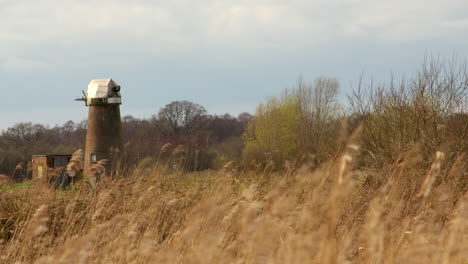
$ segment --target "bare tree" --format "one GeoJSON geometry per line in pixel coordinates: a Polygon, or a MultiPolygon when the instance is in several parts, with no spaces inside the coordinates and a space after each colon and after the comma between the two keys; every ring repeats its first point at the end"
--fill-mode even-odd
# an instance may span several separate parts
{"type": "Polygon", "coordinates": [[[188,134],[194,130],[202,126],[202,119],[207,113],[206,109],[202,106],[188,101],[173,101],[160,110],[158,114],[159,119],[167,124],[171,128],[172,132],[176,135],[182,132],[188,134]]]}
{"type": "Polygon", "coordinates": [[[339,105],[336,101],[336,97],[339,89],[339,83],[337,79],[324,77],[320,77],[315,79],[313,83],[307,83],[301,78],[298,79],[296,86],[292,91],[296,100],[301,116],[302,123],[301,128],[301,138],[304,140],[303,145],[307,150],[307,152],[320,153],[325,153],[330,149],[330,145],[324,139],[335,130],[330,125],[336,118],[339,112],[339,105]]]}
{"type": "Polygon", "coordinates": [[[241,122],[241,124],[245,127],[246,127],[248,123],[252,120],[253,120],[254,116],[251,114],[247,112],[244,112],[240,114],[239,113],[238,118],[239,122],[241,122]]]}
{"type": "Polygon", "coordinates": [[[381,164],[394,160],[401,153],[411,148],[416,144],[422,144],[427,151],[422,154],[428,163],[432,158],[432,154],[441,149],[448,153],[449,160],[461,149],[466,149],[466,135],[468,126],[464,125],[467,113],[468,83],[468,74],[466,61],[459,62],[457,58],[447,59],[427,55],[419,71],[413,78],[397,80],[392,75],[388,83],[375,84],[371,78],[370,82],[363,82],[362,75],[357,86],[348,97],[350,112],[364,120],[364,129],[362,139],[364,153],[368,153],[381,164]]]}

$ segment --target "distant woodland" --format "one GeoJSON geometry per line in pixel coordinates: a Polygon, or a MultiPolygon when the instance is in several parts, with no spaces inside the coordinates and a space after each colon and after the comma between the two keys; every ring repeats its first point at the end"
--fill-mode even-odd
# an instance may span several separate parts
{"type": "MultiPolygon", "coordinates": [[[[362,153],[359,165],[378,167],[390,162],[397,162],[401,153],[419,146],[425,150],[421,159],[428,164],[436,151],[444,151],[449,161],[468,151],[468,75],[466,64],[450,60],[429,58],[425,60],[417,74],[410,78],[401,80],[391,79],[385,83],[375,83],[361,78],[348,94],[346,103],[339,103],[337,97],[340,91],[340,84],[335,78],[319,77],[310,82],[300,78],[295,85],[276,97],[272,97],[260,104],[254,114],[244,113],[238,116],[209,114],[203,106],[190,101],[174,101],[161,108],[151,118],[141,119],[127,114],[122,117],[124,141],[125,165],[130,168],[152,163],[168,161],[175,150],[183,153],[183,169],[189,171],[220,169],[228,162],[243,170],[280,170],[291,167],[297,168],[306,162],[315,166],[335,157],[344,145],[343,139],[358,129],[362,131],[361,140],[362,153]]],[[[86,133],[86,120],[77,123],[72,121],[53,127],[32,123],[18,123],[0,133],[0,174],[5,174],[17,181],[30,178],[30,162],[32,154],[72,154],[75,150],[84,148],[86,133]]]]}
{"type": "MultiPolygon", "coordinates": [[[[206,110],[202,106],[186,101],[180,101],[169,104],[156,115],[148,119],[140,119],[129,115],[122,117],[122,125],[125,145],[126,163],[133,166],[144,160],[148,161],[153,158],[157,158],[162,146],[183,146],[184,150],[189,154],[188,159],[195,159],[196,154],[198,158],[197,164],[188,161],[186,165],[188,170],[199,170],[217,167],[222,160],[235,159],[241,157],[242,147],[242,142],[241,138],[245,128],[253,116],[247,113],[242,114],[237,117],[233,117],[227,114],[220,116],[207,114],[206,110]],[[186,112],[190,107],[193,112],[187,116],[171,111],[178,111],[172,108],[179,107],[186,112]]],[[[30,170],[30,159],[33,154],[72,154],[75,150],[84,148],[86,138],[87,120],[78,123],[69,121],[60,126],[50,127],[41,124],[27,123],[19,123],[3,131],[0,135],[0,174],[12,175],[16,174],[17,180],[22,180],[22,177],[29,177],[31,173],[14,173],[20,171],[30,170]]]]}

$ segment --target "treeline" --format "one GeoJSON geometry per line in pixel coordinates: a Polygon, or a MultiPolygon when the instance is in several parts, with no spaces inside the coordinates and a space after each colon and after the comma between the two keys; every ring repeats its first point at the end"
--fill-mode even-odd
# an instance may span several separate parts
{"type": "Polygon", "coordinates": [[[243,167],[279,169],[292,166],[297,167],[306,162],[315,166],[325,161],[339,157],[339,153],[347,146],[347,139],[353,136],[359,138],[359,144],[352,146],[361,152],[359,163],[360,167],[382,168],[385,164],[404,161],[403,155],[411,151],[416,152],[422,166],[428,166],[437,151],[444,152],[450,163],[458,158],[465,158],[468,151],[468,73],[466,63],[459,63],[455,60],[436,59],[432,58],[425,61],[413,78],[398,80],[392,79],[387,83],[377,84],[371,81],[367,83],[362,77],[357,86],[353,88],[345,105],[339,103],[336,99],[339,85],[337,80],[330,78],[319,78],[310,84],[300,79],[292,89],[286,90],[281,97],[270,99],[258,107],[254,120],[248,126],[244,135],[243,167]]]}
{"type": "Polygon", "coordinates": [[[30,177],[31,171],[31,156],[35,154],[64,154],[71,153],[75,150],[82,147],[85,143],[86,129],[86,122],[75,123],[71,120],[61,126],[57,126],[52,128],[39,124],[27,123],[19,123],[3,131],[0,135],[0,174],[6,174],[18,181],[30,177]]]}
{"type": "MultiPolygon", "coordinates": [[[[187,101],[175,101],[160,109],[159,113],[147,119],[142,119],[127,115],[122,118],[123,135],[125,144],[125,154],[122,161],[128,167],[143,166],[156,162],[166,162],[174,155],[179,155],[177,164],[167,164],[181,166],[186,170],[194,170],[215,169],[220,167],[228,161],[233,160],[240,161],[242,149],[242,142],[241,138],[245,128],[253,116],[248,113],[242,113],[237,118],[228,114],[222,115],[210,115],[203,106],[187,101]]],[[[0,174],[8,175],[18,181],[31,177],[31,156],[35,154],[70,154],[79,149],[83,149],[85,145],[87,124],[86,120],[78,123],[69,121],[60,126],[50,127],[39,124],[27,123],[19,123],[3,131],[0,135],[0,174]]]]}
{"type": "MultiPolygon", "coordinates": [[[[454,60],[431,59],[425,61],[420,69],[412,78],[399,80],[391,79],[386,83],[379,84],[361,79],[348,95],[347,102],[339,102],[337,98],[340,86],[336,79],[321,77],[309,82],[300,78],[293,87],[259,105],[254,116],[244,113],[237,117],[210,115],[203,106],[187,101],[172,101],[151,118],[143,119],[127,116],[122,118],[125,147],[125,164],[130,168],[142,168],[157,163],[176,168],[191,171],[222,168],[227,162],[241,169],[266,170],[277,170],[297,168],[306,162],[314,168],[326,161],[340,157],[339,153],[350,144],[346,141],[351,137],[358,137],[360,157],[357,164],[362,167],[382,168],[386,164],[404,161],[404,153],[415,151],[422,166],[428,166],[437,151],[443,151],[449,162],[459,158],[465,158],[468,150],[468,72],[465,63],[458,63],[454,60]]],[[[2,132],[0,136],[0,173],[12,175],[22,167],[26,170],[32,154],[47,153],[70,153],[85,146],[86,122],[75,123],[70,121],[63,125],[50,128],[38,124],[21,123],[2,132]]]]}
{"type": "Polygon", "coordinates": [[[126,164],[141,167],[148,166],[157,162],[189,171],[212,169],[219,169],[227,162],[233,160],[237,162],[240,161],[242,150],[242,135],[247,125],[254,117],[248,113],[242,113],[237,118],[228,114],[222,115],[210,115],[203,106],[187,101],[174,101],[161,108],[158,114],[149,119],[140,119],[129,116],[123,117],[123,134],[125,143],[126,164]]]}

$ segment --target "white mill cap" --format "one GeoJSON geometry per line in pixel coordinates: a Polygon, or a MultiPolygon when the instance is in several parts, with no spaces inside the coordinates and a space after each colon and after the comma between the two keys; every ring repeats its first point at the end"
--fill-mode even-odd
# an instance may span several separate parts
{"type": "Polygon", "coordinates": [[[87,94],[88,104],[91,104],[93,99],[104,99],[104,101],[110,104],[120,104],[121,102],[120,89],[120,85],[116,84],[112,79],[97,79],[91,81],[88,86],[87,94]]]}

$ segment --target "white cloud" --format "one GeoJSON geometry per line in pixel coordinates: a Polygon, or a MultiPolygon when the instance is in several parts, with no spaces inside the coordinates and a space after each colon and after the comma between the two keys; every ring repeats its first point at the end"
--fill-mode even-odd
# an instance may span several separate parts
{"type": "Polygon", "coordinates": [[[394,41],[398,42],[416,40],[441,39],[448,36],[454,38],[459,33],[467,33],[467,28],[459,28],[447,32],[447,28],[443,25],[458,15],[465,19],[468,18],[468,2],[461,0],[450,0],[446,1],[430,0],[416,0],[408,1],[404,0],[384,1],[377,1],[368,0],[360,2],[348,9],[348,13],[350,17],[350,21],[345,28],[345,32],[367,33],[376,38],[386,41],[394,41]]]}
{"type": "MultiPolygon", "coordinates": [[[[274,95],[291,83],[298,74],[303,73],[312,78],[318,75],[325,74],[341,78],[346,82],[363,69],[371,69],[382,77],[390,70],[408,70],[418,63],[414,61],[422,58],[425,50],[449,53],[458,50],[466,60],[468,37],[468,0],[235,0],[178,0],[174,1],[142,0],[0,0],[0,78],[4,87],[19,87],[7,90],[6,97],[17,97],[20,91],[30,91],[30,96],[24,105],[27,110],[19,116],[27,121],[35,118],[28,113],[41,104],[34,100],[39,95],[54,96],[54,102],[63,107],[91,79],[106,76],[120,80],[127,92],[124,107],[128,107],[128,113],[153,113],[146,108],[164,104],[173,99],[185,97],[206,105],[210,111],[235,113],[242,108],[253,112],[255,103],[244,103],[261,100],[267,95],[274,95]],[[147,94],[146,98],[134,99],[141,93],[147,94]],[[36,83],[34,90],[30,86],[30,82],[36,83]],[[65,88],[61,83],[70,83],[65,88]]],[[[16,104],[0,104],[0,111],[12,109],[16,104]]]]}
{"type": "Polygon", "coordinates": [[[98,54],[103,51],[128,52],[139,52],[162,56],[169,56],[201,49],[227,49],[233,51],[244,48],[260,50],[264,49],[283,50],[311,47],[317,44],[338,40],[351,36],[362,36],[384,41],[400,41],[441,38],[451,34],[467,33],[466,22],[468,18],[468,2],[459,0],[442,1],[438,0],[396,0],[392,1],[358,0],[332,1],[281,0],[220,1],[210,0],[158,1],[64,0],[18,0],[0,2],[0,57],[16,56],[20,55],[24,57],[37,53],[39,49],[47,52],[48,47],[59,47],[69,54],[76,50],[83,50],[85,54],[98,54]],[[459,13],[460,9],[466,11],[453,20],[453,13],[459,13]]]}

